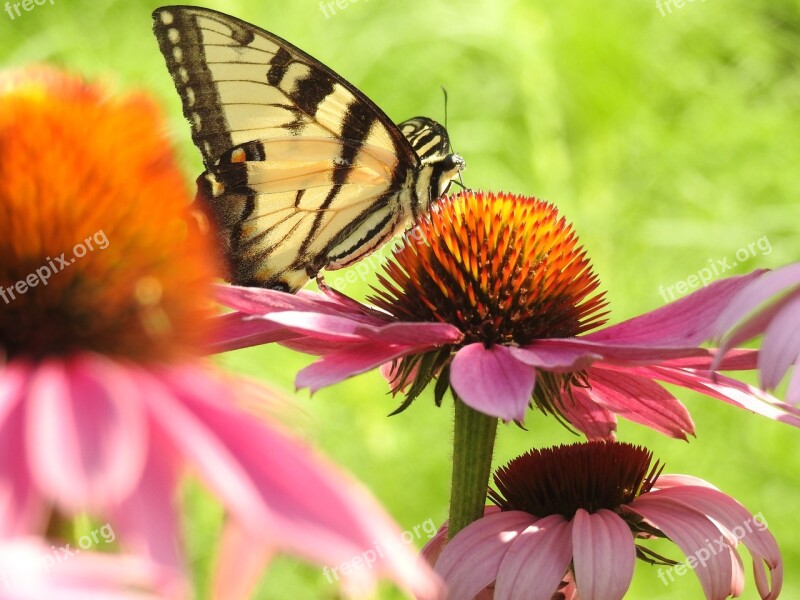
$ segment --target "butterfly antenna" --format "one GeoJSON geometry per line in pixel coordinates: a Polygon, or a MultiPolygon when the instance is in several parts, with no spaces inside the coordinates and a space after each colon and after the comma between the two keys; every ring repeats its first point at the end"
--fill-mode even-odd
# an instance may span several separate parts
{"type": "Polygon", "coordinates": [[[443,93],[444,103],[444,125],[447,129],[448,116],[448,112],[447,108],[448,102],[448,94],[446,89],[443,84],[441,87],[443,93]]]}
{"type": "MultiPolygon", "coordinates": [[[[446,131],[448,131],[448,141],[449,151],[452,155],[453,151],[452,144],[450,140],[449,133],[447,128],[448,120],[448,94],[446,89],[443,84],[441,87],[443,93],[444,99],[444,127],[446,131]]],[[[466,189],[461,172],[459,170],[458,177],[458,181],[456,182],[462,189],[466,189]]]]}

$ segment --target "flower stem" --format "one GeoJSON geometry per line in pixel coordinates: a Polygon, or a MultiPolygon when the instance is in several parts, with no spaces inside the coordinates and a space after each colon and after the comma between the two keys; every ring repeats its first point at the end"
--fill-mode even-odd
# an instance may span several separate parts
{"type": "Polygon", "coordinates": [[[462,529],[483,515],[491,467],[491,462],[497,427],[497,419],[476,411],[463,403],[460,399],[455,398],[454,440],[448,537],[451,538],[462,529]]]}

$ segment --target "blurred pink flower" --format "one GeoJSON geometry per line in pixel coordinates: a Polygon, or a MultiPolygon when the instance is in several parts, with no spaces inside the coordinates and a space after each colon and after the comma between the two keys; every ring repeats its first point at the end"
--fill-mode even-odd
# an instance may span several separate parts
{"type": "Polygon", "coordinates": [[[154,592],[162,575],[157,567],[138,557],[100,553],[76,553],[68,548],[55,548],[39,538],[12,538],[0,540],[0,600],[159,600],[165,597],[154,592]]]}
{"type": "MultiPolygon", "coordinates": [[[[220,317],[220,335],[213,350],[224,351],[275,341],[322,358],[297,374],[297,386],[317,389],[381,366],[395,391],[407,394],[403,409],[435,378],[437,404],[449,386],[464,403],[481,412],[507,420],[523,421],[529,404],[563,418],[591,438],[613,437],[617,414],[682,440],[695,430],[687,409],[657,381],[678,385],[792,424],[800,424],[797,411],[734,379],[711,377],[712,351],[698,347],[709,335],[711,323],[735,293],[760,276],[760,272],[722,280],[669,305],[609,327],[585,334],[602,323],[603,294],[593,294],[598,282],[572,230],[551,205],[526,197],[465,192],[442,199],[418,225],[427,244],[411,244],[402,248],[381,278],[385,288],[373,300],[377,307],[366,306],[322,285],[322,293],[303,291],[296,295],[271,290],[225,286],[218,290],[219,301],[237,311],[220,317]]],[[[719,366],[731,369],[752,368],[751,361],[740,355],[719,366]]]]}
{"type": "Polygon", "coordinates": [[[671,539],[687,557],[686,563],[695,571],[707,600],[717,600],[740,595],[745,581],[742,563],[736,548],[741,541],[752,555],[756,585],[761,599],[777,599],[782,587],[783,565],[777,543],[760,515],[754,516],[739,503],[699,478],[681,475],[662,475],[658,462],[651,467],[652,453],[628,444],[599,441],[532,451],[515,459],[495,474],[496,490],[490,490],[490,498],[499,506],[487,507],[485,516],[462,530],[448,543],[444,526],[422,551],[448,585],[448,599],[467,600],[486,594],[489,585],[495,600],[514,598],[549,600],[561,585],[561,593],[599,600],[621,600],[630,586],[636,558],[659,565],[658,577],[666,586],[686,569],[635,542],[655,537],[671,539]]]}
{"type": "Polygon", "coordinates": [[[794,263],[767,274],[745,287],[731,299],[729,303],[720,313],[711,332],[713,338],[720,341],[719,355],[711,368],[716,368],[723,355],[736,346],[760,334],[764,336],[758,360],[761,386],[767,390],[775,389],[793,364],[794,370],[787,388],[786,399],[792,405],[800,404],[800,263],[794,263]]]}
{"type": "MultiPolygon", "coordinates": [[[[0,461],[0,538],[44,532],[53,513],[69,517],[87,511],[112,523],[122,544],[172,573],[164,592],[181,598],[185,589],[184,561],[179,541],[177,493],[184,473],[195,473],[226,506],[232,521],[220,561],[220,590],[235,580],[241,595],[270,554],[284,551],[325,565],[340,566],[379,544],[383,551],[374,564],[336,578],[357,590],[370,587],[380,577],[390,577],[407,590],[433,597],[439,586],[433,574],[401,540],[400,530],[361,486],[292,437],[237,407],[247,385],[214,373],[199,356],[207,340],[215,262],[208,236],[199,233],[190,209],[190,198],[153,104],[142,96],[111,98],[103,90],[52,70],[0,75],[0,255],[0,455],[14,459],[0,461]],[[229,533],[239,526],[245,536],[229,533]]],[[[235,598],[228,590],[219,597],[235,598]]]]}

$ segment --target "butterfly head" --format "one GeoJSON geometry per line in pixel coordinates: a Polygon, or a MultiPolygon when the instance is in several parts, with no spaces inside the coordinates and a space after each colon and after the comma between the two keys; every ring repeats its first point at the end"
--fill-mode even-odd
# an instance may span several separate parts
{"type": "Polygon", "coordinates": [[[466,164],[463,158],[459,154],[453,153],[445,156],[441,162],[441,171],[442,175],[439,179],[439,195],[447,193],[451,183],[457,178],[459,178],[462,171],[466,168],[466,164]]]}
{"type": "MultiPolygon", "coordinates": [[[[460,177],[460,173],[464,170],[466,165],[464,159],[459,155],[455,153],[449,153],[426,161],[423,172],[428,171],[428,181],[427,190],[418,190],[424,194],[420,197],[427,197],[428,203],[432,202],[442,195],[447,193],[452,182],[460,177]]],[[[420,177],[421,182],[425,180],[425,177],[420,177]]]]}

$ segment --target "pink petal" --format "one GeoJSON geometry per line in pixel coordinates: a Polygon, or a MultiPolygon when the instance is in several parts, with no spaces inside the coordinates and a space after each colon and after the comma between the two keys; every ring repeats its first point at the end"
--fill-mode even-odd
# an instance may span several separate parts
{"type": "Polygon", "coordinates": [[[528,365],[552,372],[569,372],[586,369],[594,362],[604,358],[599,352],[599,348],[583,343],[575,343],[579,340],[557,340],[555,344],[550,340],[540,340],[523,347],[511,347],[510,350],[517,360],[528,365]]]}
{"type": "Polygon", "coordinates": [[[49,510],[40,492],[34,484],[28,471],[28,461],[25,451],[23,410],[20,408],[7,417],[0,427],[0,456],[4,457],[0,462],[0,538],[9,536],[24,535],[40,531],[46,526],[49,510]],[[14,457],[12,461],[7,458],[14,457]]]}
{"type": "Polygon", "coordinates": [[[364,311],[359,310],[354,306],[332,301],[324,295],[303,290],[295,294],[260,288],[244,287],[228,285],[218,285],[216,289],[217,300],[222,304],[240,312],[255,315],[264,315],[277,312],[294,311],[330,314],[350,315],[356,318],[360,317],[372,321],[376,324],[380,323],[379,319],[367,317],[364,311]]]}
{"type": "Polygon", "coordinates": [[[516,538],[530,525],[537,520],[527,513],[516,511],[496,513],[486,516],[471,524],[458,533],[447,545],[437,561],[435,570],[444,580],[447,587],[447,597],[452,600],[471,599],[495,580],[504,558],[516,538]]]}
{"type": "Polygon", "coordinates": [[[446,524],[437,530],[436,534],[425,545],[420,552],[421,556],[432,566],[434,566],[445,547],[448,541],[448,529],[446,524]]]}
{"type": "MultiPolygon", "coordinates": [[[[448,540],[448,522],[446,522],[439,528],[435,534],[425,545],[421,551],[421,554],[430,565],[435,565],[442,551],[446,545],[448,540]]],[[[484,508],[484,516],[501,512],[500,508],[494,505],[489,505],[484,508]]]]}
{"type": "Polygon", "coordinates": [[[680,486],[699,486],[714,490],[719,490],[710,483],[704,480],[694,476],[681,474],[662,474],[657,478],[654,489],[665,489],[680,486]]]}
{"type": "Polygon", "coordinates": [[[736,346],[753,338],[762,333],[773,319],[774,315],[778,313],[781,307],[777,304],[755,315],[734,330],[721,341],[714,361],[711,366],[711,370],[718,370],[721,359],[734,350],[736,346]]]}
{"type": "Polygon", "coordinates": [[[759,367],[762,387],[766,389],[775,389],[793,363],[800,357],[800,293],[793,299],[787,303],[775,317],[766,329],[759,357],[759,367]]]}
{"type": "Polygon", "coordinates": [[[709,371],[720,370],[724,371],[737,370],[753,370],[757,368],[759,351],[750,349],[733,349],[723,355],[718,349],[711,349],[710,354],[705,356],[690,357],[678,359],[672,359],[660,362],[658,366],[663,367],[709,371]]]}
{"type": "Polygon", "coordinates": [[[648,494],[654,498],[668,498],[694,511],[706,515],[723,526],[737,539],[745,544],[753,557],[757,572],[763,560],[773,574],[773,586],[771,592],[768,588],[762,589],[762,585],[766,583],[765,579],[758,585],[762,598],[776,598],[782,586],[782,563],[780,551],[776,540],[768,530],[762,517],[754,516],[736,500],[717,490],[706,486],[684,485],[664,489],[648,494]]]}
{"type": "Polygon", "coordinates": [[[451,325],[443,323],[406,323],[396,322],[377,328],[371,328],[364,333],[365,337],[384,343],[406,345],[421,348],[428,348],[460,342],[463,338],[462,332],[457,328],[451,325]]]}
{"type": "Polygon", "coordinates": [[[800,356],[795,363],[793,373],[789,381],[786,392],[786,401],[793,406],[800,404],[800,356]]]}
{"type": "Polygon", "coordinates": [[[694,433],[694,425],[688,412],[682,404],[661,386],[646,378],[615,371],[607,370],[598,366],[589,369],[589,380],[590,388],[585,391],[589,397],[608,410],[627,419],[641,424],[675,438],[687,440],[687,433],[694,433]]]}
{"type": "Polygon", "coordinates": [[[719,338],[725,335],[738,323],[760,307],[765,303],[781,293],[800,285],[800,263],[794,263],[772,272],[767,273],[741,290],[733,300],[729,301],[716,318],[710,337],[719,338]]]}
{"type": "Polygon", "coordinates": [[[510,349],[500,345],[494,345],[488,349],[479,343],[474,343],[457,350],[450,367],[450,382],[457,395],[466,404],[477,411],[509,421],[513,420],[520,421],[524,420],[526,409],[531,400],[536,378],[535,369],[518,361],[510,349]]]}
{"type": "Polygon", "coordinates": [[[0,423],[4,422],[8,415],[17,409],[25,396],[27,386],[34,370],[32,366],[21,360],[17,360],[10,363],[4,364],[0,361],[0,423]]]}
{"type": "Polygon", "coordinates": [[[263,344],[282,341],[296,338],[302,335],[296,332],[287,330],[284,326],[246,313],[234,312],[215,318],[213,322],[214,338],[208,349],[209,353],[220,353],[263,344]]]}
{"type": "Polygon", "coordinates": [[[698,562],[695,570],[707,599],[712,600],[727,598],[735,589],[734,585],[739,578],[734,573],[733,549],[724,534],[706,517],[700,513],[687,509],[684,505],[669,499],[645,493],[634,501],[627,507],[645,518],[666,535],[689,557],[698,562]],[[722,547],[716,546],[717,540],[722,547]],[[710,542],[712,547],[708,548],[710,542]]]}
{"type": "Polygon", "coordinates": [[[769,418],[795,426],[800,428],[800,410],[790,405],[783,403],[766,393],[758,389],[731,378],[718,375],[711,381],[709,372],[686,369],[676,369],[659,366],[652,367],[630,368],[631,372],[683,387],[723,401],[734,406],[748,410],[769,418]]]}
{"type": "Polygon", "coordinates": [[[315,338],[335,342],[359,342],[370,340],[386,345],[404,345],[425,349],[459,341],[463,336],[456,327],[442,323],[382,323],[378,325],[365,324],[347,317],[304,312],[287,311],[270,314],[265,318],[297,332],[309,335],[315,338]]]}
{"type": "Polygon", "coordinates": [[[5,457],[0,462],[0,538],[21,535],[41,530],[46,524],[48,510],[29,473],[28,462],[25,446],[24,407],[21,401],[26,393],[27,382],[32,370],[25,364],[18,362],[0,367],[0,457],[5,457]]]}
{"type": "Polygon", "coordinates": [[[694,347],[711,337],[711,326],[723,308],[728,305],[732,297],[750,283],[763,275],[760,270],[747,275],[732,277],[715,282],[677,301],[642,315],[587,335],[582,338],[588,341],[619,344],[670,347],[694,347]]]}
{"type": "Polygon", "coordinates": [[[416,352],[406,346],[386,346],[371,342],[359,344],[355,344],[345,350],[341,350],[327,355],[300,371],[297,375],[295,383],[298,389],[308,387],[313,393],[322,388],[344,380],[352,376],[367,372],[395,359],[416,352]]]}
{"type": "Polygon", "coordinates": [[[573,519],[572,539],[575,579],[582,600],[621,600],[629,588],[633,575],[636,553],[633,536],[627,524],[614,512],[603,509],[591,514],[580,508],[573,519]]]}
{"type": "MultiPolygon", "coordinates": [[[[124,546],[162,568],[163,576],[158,588],[168,595],[185,596],[187,583],[183,576],[186,567],[180,542],[178,517],[176,513],[175,498],[178,491],[178,482],[182,469],[174,448],[159,427],[153,427],[150,436],[150,445],[146,463],[138,486],[133,493],[112,510],[114,526],[124,546]]],[[[148,390],[151,386],[147,381],[141,380],[142,389],[148,390]]]]}
{"type": "Polygon", "coordinates": [[[362,342],[366,339],[363,333],[368,328],[357,321],[341,316],[310,312],[284,311],[269,314],[264,318],[300,334],[311,335],[317,339],[334,342],[362,342]]]}
{"type": "Polygon", "coordinates": [[[36,372],[28,394],[27,451],[30,457],[32,473],[40,488],[55,499],[66,511],[77,511],[89,508],[101,509],[129,495],[141,476],[147,447],[147,431],[137,388],[125,369],[103,358],[86,355],[62,364],[54,360],[41,365],[36,372]]]}
{"type": "Polygon", "coordinates": [[[497,576],[494,597],[498,600],[550,600],[568,571],[573,552],[572,543],[572,524],[560,515],[550,515],[540,519],[526,528],[511,542],[510,547],[503,558],[497,576]]]}
{"type": "Polygon", "coordinates": [[[614,440],[617,427],[617,420],[615,414],[593,400],[589,390],[574,386],[569,395],[563,394],[561,401],[560,410],[567,421],[586,436],[590,440],[614,440]]]}
{"type": "Polygon", "coordinates": [[[380,576],[389,576],[405,588],[424,598],[434,598],[438,592],[438,583],[422,560],[401,541],[400,532],[386,514],[358,484],[293,440],[220,402],[231,392],[214,381],[200,379],[189,373],[170,380],[172,394],[177,396],[150,394],[152,413],[182,453],[193,463],[202,477],[225,502],[234,517],[269,550],[287,551],[331,567],[351,562],[355,557],[376,555],[375,548],[383,550],[371,562],[351,571],[348,579],[363,588],[380,576]]]}
{"type": "MultiPolygon", "coordinates": [[[[56,555],[52,547],[37,538],[5,539],[0,545],[0,562],[3,566],[2,580],[4,589],[0,596],[5,600],[165,600],[166,596],[150,594],[162,576],[157,567],[136,557],[93,552],[70,556],[65,560],[58,562],[48,568],[43,561],[56,555]]],[[[172,595],[170,599],[189,598],[185,596],[172,595]]]]}
{"type": "Polygon", "coordinates": [[[253,539],[238,522],[232,521],[226,524],[219,550],[218,561],[214,579],[212,597],[216,600],[246,600],[250,598],[270,558],[270,554],[258,541],[253,539]]]}
{"type": "Polygon", "coordinates": [[[553,372],[566,372],[585,369],[599,360],[621,364],[647,364],[657,361],[687,357],[709,355],[708,350],[694,347],[659,347],[663,340],[655,339],[651,340],[651,345],[642,344],[634,345],[613,341],[601,342],[577,339],[543,339],[526,346],[512,349],[515,356],[522,362],[553,372]]]}

